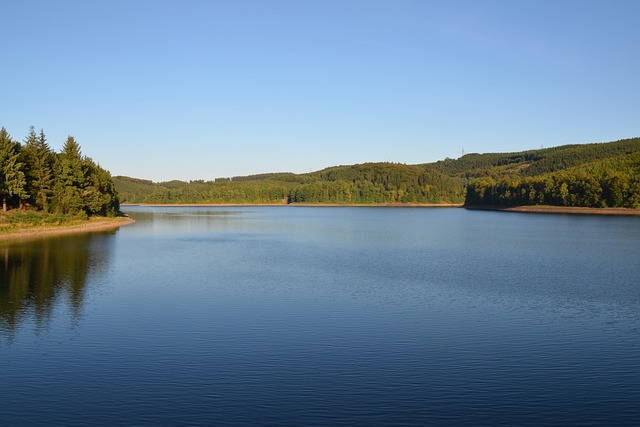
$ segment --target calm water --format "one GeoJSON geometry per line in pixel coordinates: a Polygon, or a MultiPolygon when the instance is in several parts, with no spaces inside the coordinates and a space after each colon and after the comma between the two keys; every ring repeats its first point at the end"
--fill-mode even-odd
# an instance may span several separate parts
{"type": "Polygon", "coordinates": [[[640,218],[563,216],[474,212],[461,209],[254,207],[202,208],[135,208],[126,209],[137,222],[113,233],[54,238],[0,245],[0,424],[9,425],[411,425],[638,425],[640,419],[640,218]]]}

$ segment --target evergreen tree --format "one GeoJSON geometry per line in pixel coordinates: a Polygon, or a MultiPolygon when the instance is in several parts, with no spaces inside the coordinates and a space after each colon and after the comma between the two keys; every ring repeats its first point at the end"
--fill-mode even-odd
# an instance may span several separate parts
{"type": "Polygon", "coordinates": [[[20,208],[23,202],[28,196],[25,190],[26,183],[24,171],[22,171],[23,163],[19,161],[20,153],[20,144],[13,141],[4,127],[0,129],[0,196],[2,199],[2,208],[3,212],[7,212],[7,204],[9,198],[17,197],[20,208]]]}
{"type": "Polygon", "coordinates": [[[25,146],[23,150],[27,166],[28,190],[32,203],[41,210],[48,213],[49,207],[49,197],[52,189],[53,181],[53,169],[54,155],[46,141],[46,138],[43,129],[37,137],[33,125],[25,141],[25,146]]]}
{"type": "Polygon", "coordinates": [[[66,141],[61,152],[57,156],[57,164],[56,177],[54,186],[55,210],[64,214],[76,214],[82,211],[84,207],[82,196],[82,192],[86,184],[86,180],[83,172],[81,151],[79,145],[72,136],[69,136],[66,141]]]}
{"type": "Polygon", "coordinates": [[[52,211],[58,213],[75,215],[79,214],[94,215],[117,215],[119,211],[119,199],[110,173],[82,154],[80,146],[72,136],[68,137],[60,153],[54,153],[48,144],[43,129],[37,134],[33,125],[24,140],[24,146],[11,138],[5,128],[0,129],[0,197],[3,211],[15,206],[22,208],[24,202],[36,209],[46,212],[52,211]]]}
{"type": "Polygon", "coordinates": [[[80,146],[73,137],[69,136],[66,141],[61,152],[56,156],[54,195],[54,209],[60,213],[69,214],[76,214],[83,213],[87,215],[115,216],[119,211],[119,200],[110,174],[91,159],[82,155],[80,146]]]}

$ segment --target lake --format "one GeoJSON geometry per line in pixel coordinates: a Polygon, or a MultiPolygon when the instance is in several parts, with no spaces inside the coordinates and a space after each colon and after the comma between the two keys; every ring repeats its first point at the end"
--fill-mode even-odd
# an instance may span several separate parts
{"type": "Polygon", "coordinates": [[[456,208],[286,207],[128,207],[124,210],[137,221],[114,232],[50,238],[0,244],[0,410],[2,425],[135,426],[240,425],[639,425],[640,408],[640,218],[483,212],[456,208]]]}

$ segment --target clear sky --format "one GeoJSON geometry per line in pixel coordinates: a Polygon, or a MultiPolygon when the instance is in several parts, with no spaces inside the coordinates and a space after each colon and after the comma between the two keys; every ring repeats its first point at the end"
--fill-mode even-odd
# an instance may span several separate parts
{"type": "Polygon", "coordinates": [[[0,123],[15,138],[23,141],[30,125],[44,129],[51,147],[59,151],[68,135],[74,136],[86,154],[116,175],[125,175],[157,181],[203,179],[283,171],[300,173],[340,164],[386,161],[414,164],[459,157],[462,153],[516,151],[574,143],[601,142],[640,136],[640,0],[441,0],[41,0],[1,1],[0,123]]]}

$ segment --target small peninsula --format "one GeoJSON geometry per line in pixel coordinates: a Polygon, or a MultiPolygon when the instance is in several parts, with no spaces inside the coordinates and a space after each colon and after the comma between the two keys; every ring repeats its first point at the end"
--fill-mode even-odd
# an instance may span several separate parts
{"type": "Polygon", "coordinates": [[[0,242],[20,239],[46,237],[57,235],[109,231],[114,230],[120,227],[135,222],[130,218],[125,216],[111,217],[98,217],[94,216],[87,219],[70,220],[62,224],[48,225],[31,225],[24,223],[19,223],[12,227],[6,227],[0,230],[0,242]]]}
{"type": "Polygon", "coordinates": [[[119,199],[110,173],[101,167],[89,157],[82,155],[80,146],[72,135],[67,138],[61,151],[57,153],[50,148],[43,129],[37,134],[33,125],[23,143],[14,140],[3,126],[0,130],[0,240],[4,240],[24,237],[110,229],[131,222],[129,218],[121,217],[119,209],[119,199]]]}

